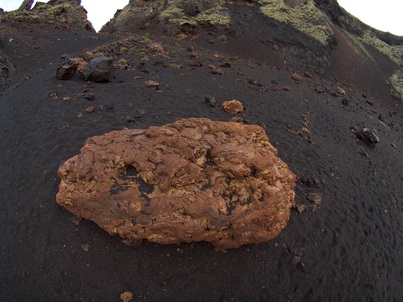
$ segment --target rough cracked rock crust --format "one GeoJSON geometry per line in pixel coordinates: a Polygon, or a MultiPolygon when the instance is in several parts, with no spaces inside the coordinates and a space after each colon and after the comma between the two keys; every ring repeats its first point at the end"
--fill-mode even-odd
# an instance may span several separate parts
{"type": "Polygon", "coordinates": [[[244,107],[243,107],[242,103],[236,100],[230,100],[232,101],[227,101],[223,102],[222,107],[225,112],[232,114],[236,114],[240,113],[244,111],[244,107]]]}
{"type": "Polygon", "coordinates": [[[66,161],[58,170],[61,181],[56,199],[58,203],[77,216],[94,221],[110,234],[119,234],[128,243],[143,239],[162,244],[199,241],[208,241],[220,249],[237,248],[245,244],[260,243],[273,239],[286,226],[294,198],[295,175],[289,170],[287,164],[277,157],[277,151],[270,143],[263,129],[255,125],[244,125],[232,122],[218,122],[202,118],[181,119],[165,126],[130,130],[115,131],[88,139],[80,153],[66,161]]]}

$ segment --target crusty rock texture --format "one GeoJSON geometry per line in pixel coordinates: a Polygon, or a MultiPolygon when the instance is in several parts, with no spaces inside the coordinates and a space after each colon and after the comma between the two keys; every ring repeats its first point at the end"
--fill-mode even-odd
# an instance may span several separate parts
{"type": "Polygon", "coordinates": [[[225,112],[232,114],[236,114],[240,113],[244,111],[244,107],[243,107],[242,103],[236,100],[230,100],[232,101],[227,101],[223,102],[222,107],[225,112]]]}
{"type": "Polygon", "coordinates": [[[76,215],[95,222],[110,234],[119,234],[128,244],[143,239],[162,244],[199,241],[208,241],[221,250],[237,248],[245,244],[260,243],[274,239],[287,224],[294,198],[295,176],[277,155],[277,150],[270,143],[263,129],[255,125],[244,125],[232,122],[218,122],[203,118],[181,119],[165,126],[131,130],[113,131],[101,136],[89,138],[79,154],[67,160],[58,170],[61,181],[56,199],[57,203],[76,215]]]}

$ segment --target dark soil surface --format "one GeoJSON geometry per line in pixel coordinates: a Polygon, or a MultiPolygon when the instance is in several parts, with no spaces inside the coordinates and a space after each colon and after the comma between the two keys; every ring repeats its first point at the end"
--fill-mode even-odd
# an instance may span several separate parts
{"type": "MultiPolygon", "coordinates": [[[[122,58],[127,59],[129,68],[118,68],[111,83],[85,83],[78,73],[71,81],[60,81],[55,78],[58,58],[65,53],[77,55],[106,42],[111,37],[88,38],[89,34],[53,30],[30,32],[32,39],[42,41],[37,50],[21,33],[8,31],[5,41],[13,37],[14,44],[8,43],[3,50],[18,67],[0,99],[0,301],[119,301],[120,294],[128,290],[133,293],[133,301],[403,301],[402,231],[403,168],[402,105],[385,94],[361,88],[362,82],[355,84],[354,80],[362,76],[380,85],[380,75],[363,70],[351,76],[333,65],[328,78],[303,76],[304,70],[296,70],[303,80],[291,80],[291,67],[276,66],[253,54],[254,46],[250,46],[250,57],[237,53],[236,43],[224,41],[200,34],[196,39],[170,40],[161,38],[161,43],[169,52],[169,58],[149,50],[143,37],[132,38],[128,51],[116,56],[116,63],[122,58]],[[59,182],[57,170],[61,163],[78,153],[86,138],[125,128],[142,128],[170,123],[179,118],[205,117],[226,122],[234,116],[221,110],[220,103],[233,99],[241,101],[247,109],[239,115],[245,123],[263,126],[280,156],[299,177],[296,189],[296,204],[307,208],[301,213],[293,209],[288,225],[276,239],[263,244],[246,246],[224,253],[215,251],[209,243],[161,245],[144,242],[134,246],[125,246],[117,236],[111,236],[91,222],[77,219],[54,201],[59,182]],[[379,143],[371,147],[360,141],[355,133],[365,127],[377,129],[380,139],[379,143]],[[322,193],[322,201],[315,205],[307,199],[310,193],[322,193]],[[160,83],[160,90],[149,89],[143,83],[149,79],[160,83]],[[216,107],[205,102],[206,94],[216,98],[216,107]],[[223,74],[212,74],[209,64],[222,69],[223,74]],[[347,92],[345,97],[336,92],[339,86],[347,92]],[[95,100],[87,100],[84,95],[95,94],[95,100]],[[90,105],[96,108],[90,114],[86,110],[90,105]],[[190,66],[196,60],[201,67],[190,66]],[[228,61],[227,68],[218,66],[228,61]]],[[[334,62],[342,59],[343,49],[338,48],[335,52],[334,62]]]]}

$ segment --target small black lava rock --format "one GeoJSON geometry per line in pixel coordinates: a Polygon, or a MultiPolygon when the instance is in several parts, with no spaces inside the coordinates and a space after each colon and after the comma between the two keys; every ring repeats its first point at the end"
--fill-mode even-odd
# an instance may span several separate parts
{"type": "Polygon", "coordinates": [[[360,132],[358,134],[358,138],[362,140],[364,142],[372,146],[373,146],[379,142],[379,136],[376,130],[372,128],[362,128],[360,132]]]}
{"type": "Polygon", "coordinates": [[[217,103],[216,99],[214,99],[216,98],[208,95],[206,95],[205,98],[205,103],[211,104],[210,105],[211,107],[215,107],[217,103]]]}
{"type": "Polygon", "coordinates": [[[76,60],[72,59],[66,55],[63,55],[59,61],[58,65],[57,70],[56,78],[60,80],[69,80],[73,77],[76,72],[79,65],[79,64],[76,60]]]}
{"type": "Polygon", "coordinates": [[[301,178],[301,182],[307,186],[308,187],[314,187],[319,188],[320,184],[320,179],[317,177],[313,175],[309,175],[309,174],[307,175],[303,175],[301,178]]]}
{"type": "Polygon", "coordinates": [[[95,98],[95,94],[91,93],[85,93],[83,97],[88,100],[91,101],[93,101],[95,98]]]}

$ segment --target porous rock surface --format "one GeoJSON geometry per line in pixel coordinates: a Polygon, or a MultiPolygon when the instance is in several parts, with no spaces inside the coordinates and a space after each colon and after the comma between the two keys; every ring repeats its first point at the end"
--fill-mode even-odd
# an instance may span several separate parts
{"type": "Polygon", "coordinates": [[[232,122],[218,122],[203,118],[189,118],[160,127],[115,131],[88,139],[79,154],[67,160],[58,170],[61,181],[56,199],[57,203],[76,215],[95,222],[110,234],[119,234],[129,244],[142,239],[164,244],[199,241],[208,241],[220,249],[237,248],[245,244],[260,243],[274,239],[287,224],[294,198],[295,176],[277,155],[277,149],[272,146],[263,129],[255,125],[244,125],[232,122]]]}
{"type": "Polygon", "coordinates": [[[232,114],[237,114],[244,111],[244,107],[243,107],[242,103],[236,100],[230,100],[232,101],[227,101],[223,102],[222,107],[225,112],[232,114]]]}

